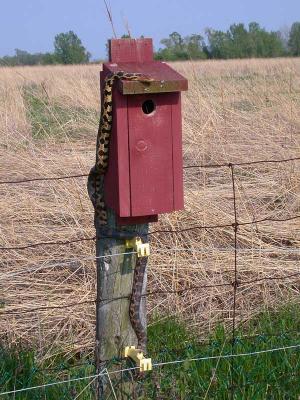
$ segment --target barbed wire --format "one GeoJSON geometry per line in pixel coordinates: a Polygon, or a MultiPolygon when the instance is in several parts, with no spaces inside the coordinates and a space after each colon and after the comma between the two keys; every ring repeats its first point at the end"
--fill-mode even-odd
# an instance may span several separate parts
{"type": "MultiPolygon", "coordinates": [[[[235,358],[256,356],[258,355],[282,351],[292,350],[293,349],[295,350],[300,348],[300,344],[294,344],[296,345],[285,346],[263,350],[252,352],[241,353],[220,355],[214,356],[198,357],[167,361],[153,363],[152,366],[154,368],[188,363],[195,362],[213,360],[222,360],[235,358]]],[[[0,396],[19,393],[27,391],[49,387],[68,383],[72,382],[76,382],[84,380],[97,378],[101,376],[114,375],[139,369],[139,367],[132,367],[110,371],[103,372],[103,370],[98,374],[88,375],[83,377],[73,378],[68,379],[50,383],[23,388],[10,391],[1,392],[0,396]]]]}
{"type": "MultiPolygon", "coordinates": [[[[300,218],[300,214],[295,216],[283,218],[267,217],[260,219],[250,221],[229,223],[225,224],[201,225],[196,225],[191,227],[174,230],[164,229],[156,230],[148,233],[147,235],[163,234],[178,234],[187,232],[193,230],[203,229],[207,230],[212,229],[218,229],[250,225],[266,222],[285,222],[300,218]]],[[[55,245],[66,245],[86,241],[92,241],[98,239],[114,239],[113,235],[104,235],[99,238],[95,237],[87,237],[62,241],[45,241],[24,245],[3,247],[1,245],[0,251],[21,250],[42,246],[55,245]]],[[[214,168],[226,166],[230,168],[232,172],[232,178],[234,178],[233,171],[234,166],[251,165],[262,163],[284,163],[290,161],[300,160],[300,157],[293,157],[295,158],[290,158],[278,160],[261,160],[235,163],[213,164],[208,164],[188,166],[184,168],[204,168],[209,167],[214,168]]],[[[0,181],[0,185],[9,184],[15,184],[35,181],[48,180],[56,180],[81,177],[87,176],[87,174],[80,174],[78,175],[74,175],[58,177],[33,178],[15,181],[12,180],[8,181],[0,181]]]]}
{"type": "MultiPolygon", "coordinates": [[[[58,262],[51,263],[47,265],[40,264],[33,267],[19,268],[17,272],[10,272],[6,274],[2,274],[0,277],[0,281],[2,281],[9,278],[16,277],[24,273],[34,272],[34,273],[59,267],[63,267],[67,268],[77,262],[94,261],[102,259],[117,257],[123,255],[127,256],[128,255],[137,254],[136,250],[123,252],[98,256],[92,256],[78,257],[70,259],[63,260],[58,262]]],[[[77,267],[80,268],[80,266],[77,267]]]]}
{"type": "MultiPolygon", "coordinates": [[[[2,281],[16,277],[25,273],[36,273],[42,271],[60,267],[67,268],[74,265],[74,263],[82,263],[88,261],[96,261],[101,259],[117,257],[121,255],[128,255],[137,254],[136,250],[128,252],[120,252],[122,253],[107,254],[99,256],[91,256],[87,255],[82,257],[75,257],[70,259],[60,260],[60,262],[51,262],[47,264],[34,264],[34,267],[18,268],[19,270],[0,275],[0,281],[2,281]]],[[[203,253],[211,254],[215,252],[232,252],[235,247],[218,247],[196,248],[192,247],[186,248],[173,248],[171,247],[165,250],[159,249],[155,249],[155,254],[162,254],[174,252],[178,252],[182,253],[185,252],[195,254],[205,254],[203,253]]],[[[236,251],[243,253],[258,253],[258,255],[271,253],[273,255],[278,253],[292,254],[300,254],[300,249],[284,247],[275,247],[273,248],[237,248],[236,251]]],[[[222,273],[222,274],[231,272],[233,270],[225,270],[215,271],[214,269],[213,273],[222,273]]],[[[153,252],[151,252],[149,258],[153,257],[153,252]]],[[[276,277],[273,279],[281,279],[276,277]]]]}
{"type": "Polygon", "coordinates": [[[10,185],[26,183],[42,181],[55,181],[59,180],[72,179],[86,177],[89,175],[87,174],[78,174],[76,175],[70,175],[51,177],[40,177],[28,178],[20,180],[14,180],[4,181],[0,181],[0,185],[10,185]]]}
{"type": "Polygon", "coordinates": [[[81,238],[62,241],[63,240],[55,241],[50,241],[38,242],[25,245],[18,246],[0,247],[0,251],[21,250],[43,246],[57,246],[66,245],[87,241],[93,241],[97,239],[96,236],[92,236],[94,237],[85,237],[81,238]]]}
{"type": "MultiPolygon", "coordinates": [[[[176,230],[159,230],[153,231],[148,233],[148,237],[150,235],[166,233],[167,234],[176,234],[183,233],[194,230],[201,229],[207,230],[211,229],[215,229],[230,228],[235,227],[235,222],[232,222],[232,223],[212,225],[196,225],[188,228],[184,228],[176,230]]],[[[237,226],[242,226],[253,225],[266,222],[286,222],[300,218],[300,215],[295,215],[295,216],[283,218],[266,217],[264,218],[250,221],[240,222],[237,223],[237,226]]]]}
{"type": "MultiPolygon", "coordinates": [[[[211,289],[219,287],[242,287],[256,283],[266,281],[281,280],[285,280],[300,276],[300,271],[294,273],[283,276],[277,277],[262,277],[262,278],[245,281],[241,281],[237,280],[232,282],[216,284],[204,285],[195,285],[185,288],[174,290],[160,290],[150,291],[141,295],[141,297],[145,298],[157,295],[176,294],[183,294],[194,290],[205,289],[211,289]]],[[[44,306],[27,309],[1,310],[0,315],[5,315],[9,314],[12,315],[37,312],[38,311],[45,311],[57,309],[65,309],[87,304],[96,304],[98,299],[92,299],[90,300],[86,300],[79,302],[73,302],[69,304],[62,305],[56,306],[44,306]]],[[[112,302],[125,299],[130,300],[131,293],[126,295],[109,298],[103,298],[99,299],[100,303],[108,304],[112,302]]]]}
{"type": "MultiPolygon", "coordinates": [[[[241,162],[233,162],[235,163],[230,162],[215,164],[205,164],[187,165],[183,167],[183,169],[200,168],[219,168],[235,166],[244,166],[260,164],[265,163],[284,163],[294,161],[299,161],[300,157],[291,157],[291,158],[276,160],[264,159],[266,160],[260,160],[241,162]]],[[[89,174],[85,173],[83,174],[70,175],[51,177],[37,177],[14,180],[13,179],[5,181],[0,181],[0,185],[10,185],[28,183],[32,182],[45,181],[55,181],[59,180],[80,178],[84,177],[88,177],[89,174]]]]}
{"type": "Polygon", "coordinates": [[[235,166],[243,166],[259,164],[266,163],[283,163],[293,161],[299,161],[300,157],[293,157],[284,159],[276,160],[272,160],[268,159],[262,160],[247,161],[243,162],[233,162],[235,163],[229,162],[217,164],[204,164],[188,165],[183,167],[184,169],[197,168],[219,168],[235,166]]]}
{"type": "MultiPolygon", "coordinates": [[[[220,252],[232,252],[234,249],[234,247],[198,247],[200,248],[194,247],[170,247],[165,250],[159,249],[155,249],[155,253],[183,252],[199,253],[201,254],[205,253],[220,252]]],[[[283,246],[284,247],[269,247],[271,248],[255,247],[248,248],[244,247],[237,247],[237,252],[244,253],[274,253],[278,252],[289,253],[300,253],[300,248],[295,248],[283,246]]]]}
{"type": "MultiPolygon", "coordinates": [[[[94,236],[68,240],[64,241],[49,241],[33,243],[25,245],[17,246],[0,247],[0,251],[23,250],[31,248],[42,246],[50,246],[55,245],[59,246],[72,244],[80,242],[89,241],[93,241],[103,239],[116,239],[116,236],[112,235],[104,235],[100,237],[94,236]]],[[[152,231],[146,234],[139,233],[138,236],[149,236],[157,234],[179,234],[194,230],[206,230],[213,229],[230,228],[235,227],[236,223],[227,223],[229,224],[209,225],[196,225],[188,228],[184,228],[176,230],[158,230],[152,231]]],[[[239,222],[238,221],[237,226],[242,226],[253,225],[266,222],[272,222],[276,223],[285,222],[291,221],[300,218],[300,215],[296,215],[291,217],[281,218],[268,217],[251,221],[239,222]]],[[[132,232],[128,232],[131,238],[132,236],[132,232]]],[[[126,230],[121,233],[126,234],[126,230]]]]}

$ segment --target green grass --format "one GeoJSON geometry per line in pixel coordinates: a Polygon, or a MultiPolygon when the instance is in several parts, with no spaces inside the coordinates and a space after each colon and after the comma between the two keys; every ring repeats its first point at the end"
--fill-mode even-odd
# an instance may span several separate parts
{"type": "MultiPolygon", "coordinates": [[[[230,399],[233,392],[233,399],[275,399],[300,399],[300,349],[288,350],[229,359],[205,360],[179,363],[155,368],[140,381],[141,392],[140,399],[230,399]]],[[[300,305],[290,305],[275,313],[266,312],[236,332],[238,337],[232,347],[231,338],[220,325],[206,343],[200,343],[190,329],[171,319],[155,323],[148,330],[149,343],[148,352],[154,363],[202,357],[226,355],[252,352],[293,345],[300,343],[300,305]]],[[[65,379],[81,377],[95,373],[92,363],[87,360],[80,360],[81,365],[76,367],[78,360],[69,360],[67,363],[60,359],[52,360],[51,370],[49,364],[38,365],[33,351],[19,349],[7,350],[2,349],[0,363],[0,392],[31,386],[40,385],[65,379]]],[[[34,400],[41,399],[74,399],[88,384],[90,380],[84,380],[12,395],[0,396],[0,399],[34,400]]],[[[93,399],[93,388],[89,386],[78,399],[93,399]]],[[[120,378],[112,376],[115,390],[119,390],[120,378]]],[[[108,369],[113,367],[109,364],[108,369]]]]}
{"type": "MultiPolygon", "coordinates": [[[[86,361],[79,366],[75,368],[72,362],[63,362],[63,360],[56,360],[56,363],[50,368],[46,365],[38,365],[36,361],[34,351],[24,350],[19,347],[9,351],[3,349],[0,353],[0,392],[13,390],[25,387],[37,386],[62,380],[66,380],[94,374],[94,367],[86,361]]],[[[57,386],[51,386],[47,388],[22,392],[15,395],[8,395],[0,396],[0,399],[18,399],[22,400],[53,399],[73,399],[75,394],[80,392],[89,382],[87,379],[76,384],[71,383],[67,384],[61,384],[57,386]]],[[[79,399],[93,399],[92,390],[87,390],[79,399]]]]}
{"type": "Polygon", "coordinates": [[[87,125],[91,124],[91,122],[95,122],[95,126],[97,125],[98,115],[94,110],[90,110],[78,107],[68,108],[61,102],[56,102],[52,99],[50,100],[46,92],[43,91],[43,87],[33,84],[24,87],[23,92],[23,97],[26,110],[27,118],[31,125],[32,137],[35,139],[40,139],[52,137],[59,138],[69,134],[73,137],[82,134],[81,130],[87,125]]]}
{"type": "MultiPolygon", "coordinates": [[[[234,387],[234,399],[299,399],[300,393],[300,350],[296,349],[230,359],[210,360],[191,362],[186,362],[163,367],[154,373],[161,376],[160,395],[170,395],[162,398],[183,399],[212,399],[231,399],[232,382],[234,387]]],[[[222,327],[217,328],[209,343],[200,345],[194,337],[190,337],[186,329],[171,321],[156,325],[149,332],[150,340],[149,353],[155,360],[166,361],[199,357],[214,356],[243,353],[248,353],[280,347],[300,344],[300,307],[296,305],[285,308],[278,313],[265,313],[245,327],[237,332],[237,338],[232,348],[231,335],[227,335],[222,327]]],[[[149,399],[155,398],[154,389],[149,386],[148,393],[149,399]]]]}

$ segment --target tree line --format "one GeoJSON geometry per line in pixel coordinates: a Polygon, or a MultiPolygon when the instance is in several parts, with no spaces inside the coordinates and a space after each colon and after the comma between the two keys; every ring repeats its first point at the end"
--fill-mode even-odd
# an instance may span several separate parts
{"type": "MultiPolygon", "coordinates": [[[[205,29],[205,35],[195,34],[183,37],[177,32],[171,33],[168,38],[165,38],[160,41],[161,46],[155,53],[155,59],[168,61],[198,59],[224,59],[266,57],[300,56],[300,22],[293,23],[290,29],[286,31],[268,31],[260,26],[257,22],[251,22],[247,27],[242,23],[236,24],[232,24],[227,31],[217,30],[210,28],[205,29]]],[[[32,54],[24,50],[16,49],[14,56],[5,56],[0,59],[0,64],[12,66],[23,65],[73,64],[90,63],[91,55],[83,45],[81,39],[72,31],[61,33],[55,36],[54,43],[54,52],[38,53],[32,54]]],[[[127,38],[127,35],[123,35],[122,38],[127,38]]]]}
{"type": "Polygon", "coordinates": [[[227,31],[216,30],[209,28],[205,30],[205,37],[199,34],[194,34],[189,36],[183,37],[177,32],[171,33],[168,38],[161,40],[161,44],[165,47],[159,49],[156,53],[156,59],[173,61],[174,60],[203,59],[231,59],[238,58],[271,57],[300,56],[300,22],[295,22],[287,32],[279,31],[268,31],[263,28],[256,22],[252,22],[246,27],[243,23],[236,24],[232,24],[227,31]]]}
{"type": "Polygon", "coordinates": [[[36,53],[32,54],[26,51],[18,49],[15,49],[15,56],[5,56],[0,59],[0,65],[16,66],[19,65],[40,65],[63,64],[78,64],[87,63],[90,61],[91,55],[83,45],[81,39],[72,31],[61,33],[55,36],[54,43],[54,52],[40,53],[36,53]]]}

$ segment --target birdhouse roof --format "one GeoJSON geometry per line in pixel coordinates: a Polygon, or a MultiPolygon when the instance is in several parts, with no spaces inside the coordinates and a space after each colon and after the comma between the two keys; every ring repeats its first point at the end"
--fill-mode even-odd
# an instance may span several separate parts
{"type": "Polygon", "coordinates": [[[146,84],[138,81],[122,80],[118,82],[118,87],[120,92],[125,95],[135,94],[156,93],[176,92],[188,90],[188,80],[164,62],[154,61],[149,62],[131,62],[105,63],[103,68],[111,72],[121,71],[133,73],[140,73],[154,80],[146,84]]]}

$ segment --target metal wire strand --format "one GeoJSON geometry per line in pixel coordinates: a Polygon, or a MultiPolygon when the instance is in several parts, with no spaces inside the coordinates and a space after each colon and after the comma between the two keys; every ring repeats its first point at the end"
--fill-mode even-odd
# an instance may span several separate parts
{"type": "MultiPolygon", "coordinates": [[[[89,176],[87,174],[79,174],[75,175],[60,176],[52,177],[38,177],[23,179],[16,180],[12,179],[5,181],[0,181],[0,185],[12,185],[26,183],[42,181],[54,181],[68,179],[80,178],[89,176]]],[[[285,159],[277,160],[271,160],[269,159],[244,162],[235,162],[234,165],[237,166],[243,166],[260,164],[267,163],[283,163],[292,161],[296,161],[300,160],[300,157],[293,157],[285,159]]],[[[227,167],[234,164],[229,162],[214,164],[208,164],[188,165],[183,167],[183,169],[200,168],[220,168],[227,167]]]]}
{"type": "MultiPolygon", "coordinates": [[[[142,295],[143,298],[146,297],[154,296],[159,294],[163,295],[168,294],[178,294],[182,295],[187,292],[195,290],[204,289],[212,289],[218,287],[232,287],[236,284],[237,286],[242,287],[248,285],[265,281],[280,280],[284,280],[300,276],[300,271],[295,273],[289,274],[282,277],[265,277],[253,280],[245,281],[240,281],[225,283],[216,284],[208,285],[196,285],[181,289],[175,290],[162,290],[150,291],[142,295]]],[[[78,306],[85,304],[94,304],[98,300],[94,299],[80,302],[74,302],[69,304],[58,306],[44,306],[33,308],[23,310],[25,309],[1,310],[0,315],[12,315],[28,313],[32,313],[38,311],[45,311],[53,309],[63,309],[70,308],[78,306]]],[[[105,305],[111,302],[126,299],[130,300],[131,292],[130,294],[116,297],[108,298],[102,298],[101,303],[105,305]]]]}
{"type": "MultiPolygon", "coordinates": [[[[56,241],[40,242],[24,245],[18,246],[0,247],[0,251],[22,250],[43,246],[59,246],[72,244],[87,241],[91,241],[103,239],[112,239],[116,238],[112,235],[106,235],[108,236],[94,237],[87,237],[64,241],[56,241]]],[[[213,225],[198,225],[187,228],[176,230],[158,230],[147,233],[147,236],[158,234],[179,234],[190,231],[195,230],[203,229],[207,230],[220,228],[233,227],[235,223],[227,223],[229,224],[213,225]]],[[[284,218],[276,218],[268,217],[261,219],[250,221],[243,222],[239,222],[239,226],[254,225],[259,223],[270,222],[286,222],[297,219],[300,219],[300,215],[295,215],[295,216],[284,218]]],[[[143,236],[143,233],[138,235],[143,236]]]]}
{"type": "MultiPolygon", "coordinates": [[[[170,365],[183,364],[189,362],[195,362],[211,360],[229,359],[234,358],[253,356],[258,355],[280,351],[284,351],[294,349],[300,349],[300,344],[295,345],[278,347],[254,352],[222,355],[202,357],[189,358],[163,362],[157,362],[152,364],[153,367],[162,367],[170,365]]],[[[122,373],[139,369],[139,367],[130,367],[132,368],[121,369],[113,371],[108,372],[108,371],[97,374],[76,378],[73,378],[41,385],[33,386],[0,393],[0,396],[2,396],[10,394],[14,394],[31,390],[49,387],[67,383],[80,381],[88,379],[92,379],[96,378],[100,376],[114,375],[122,373]]]]}

